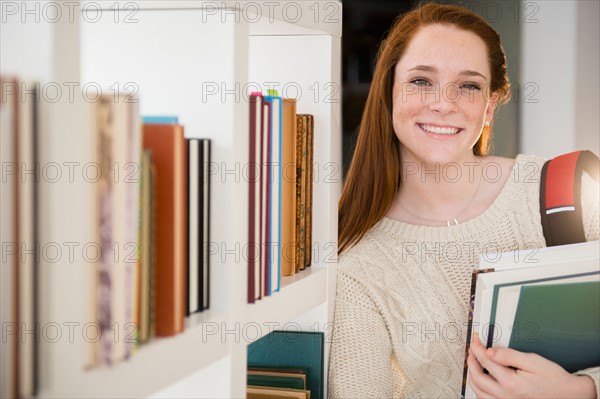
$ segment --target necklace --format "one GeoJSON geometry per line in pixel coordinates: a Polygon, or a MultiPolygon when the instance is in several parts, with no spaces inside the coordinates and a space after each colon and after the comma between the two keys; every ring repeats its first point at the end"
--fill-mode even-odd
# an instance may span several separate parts
{"type": "Polygon", "coordinates": [[[458,217],[470,206],[479,190],[481,185],[482,177],[480,177],[477,187],[474,193],[471,197],[468,203],[457,213],[455,217],[445,220],[434,220],[421,217],[413,213],[408,209],[400,202],[398,202],[399,206],[407,212],[411,216],[420,220],[430,223],[443,224],[445,223],[448,227],[452,225],[459,225],[458,217]]]}

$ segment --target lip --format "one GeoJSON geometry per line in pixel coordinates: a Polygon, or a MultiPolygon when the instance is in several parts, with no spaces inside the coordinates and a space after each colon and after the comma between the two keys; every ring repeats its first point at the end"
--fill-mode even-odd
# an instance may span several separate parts
{"type": "Polygon", "coordinates": [[[417,123],[417,127],[424,133],[428,136],[437,139],[451,139],[460,135],[465,129],[454,126],[428,123],[417,123]],[[426,130],[422,127],[423,125],[436,127],[443,128],[458,129],[458,132],[453,134],[445,134],[433,133],[426,130]]]}

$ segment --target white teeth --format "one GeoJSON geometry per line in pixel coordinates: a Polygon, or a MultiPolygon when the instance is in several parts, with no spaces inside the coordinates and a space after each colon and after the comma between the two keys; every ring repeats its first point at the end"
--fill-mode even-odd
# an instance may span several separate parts
{"type": "Polygon", "coordinates": [[[429,132],[437,134],[455,134],[461,129],[446,127],[440,127],[428,125],[420,125],[423,129],[429,132]]]}

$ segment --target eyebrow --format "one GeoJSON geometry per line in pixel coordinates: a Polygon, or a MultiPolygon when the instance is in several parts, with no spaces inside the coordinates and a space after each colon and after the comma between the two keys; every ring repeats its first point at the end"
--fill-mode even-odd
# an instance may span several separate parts
{"type": "MultiPolygon", "coordinates": [[[[417,71],[432,72],[438,72],[437,68],[427,65],[418,65],[408,70],[408,71],[419,70],[417,71]]],[[[476,71],[472,70],[471,70],[460,71],[459,76],[479,76],[483,78],[483,79],[487,79],[484,75],[476,71]]]]}

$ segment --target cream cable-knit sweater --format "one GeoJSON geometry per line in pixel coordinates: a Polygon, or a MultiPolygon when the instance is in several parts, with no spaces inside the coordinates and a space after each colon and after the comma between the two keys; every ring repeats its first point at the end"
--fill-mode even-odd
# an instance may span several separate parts
{"type": "MultiPolygon", "coordinates": [[[[460,398],[465,350],[468,303],[472,270],[477,266],[479,254],[513,250],[532,246],[545,247],[539,212],[539,177],[544,160],[538,157],[518,155],[515,166],[520,172],[509,178],[493,204],[482,214],[459,225],[444,227],[415,226],[385,217],[369,231],[359,243],[342,254],[339,259],[333,333],[329,367],[329,398],[413,398],[460,398]],[[537,175],[532,176],[532,170],[537,170],[537,175]]],[[[598,185],[585,174],[583,181],[583,214],[587,240],[599,240],[598,185]]],[[[600,368],[582,371],[594,379],[599,394],[600,368]]]]}

